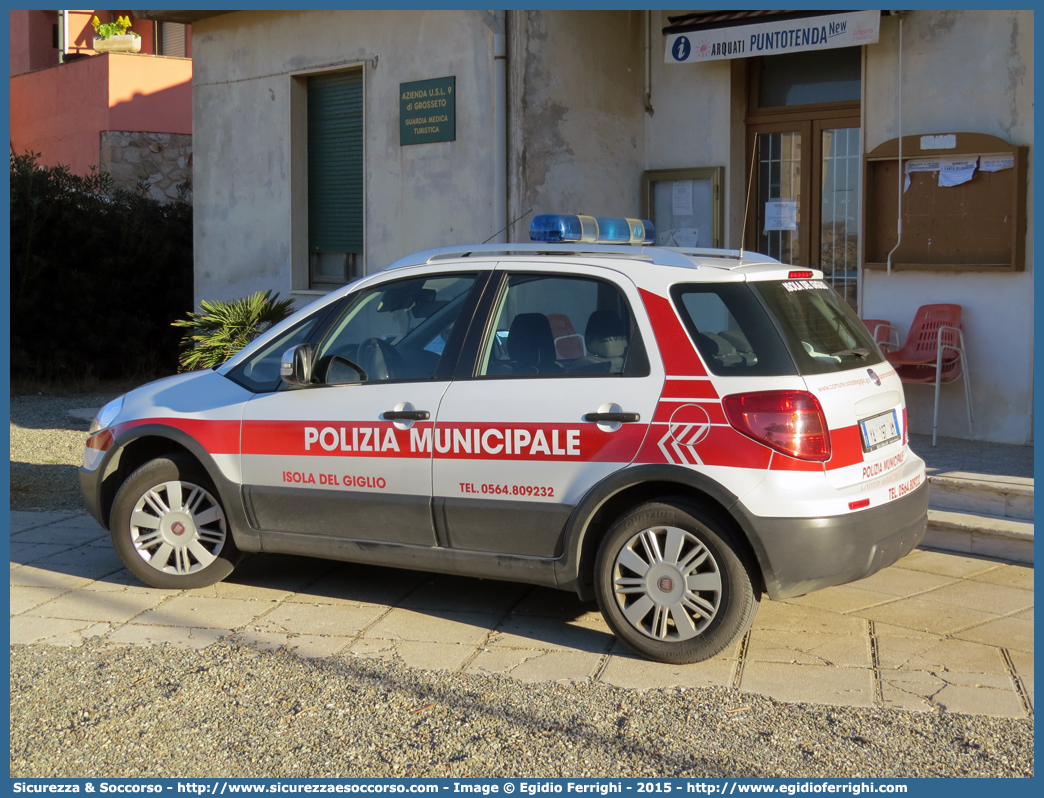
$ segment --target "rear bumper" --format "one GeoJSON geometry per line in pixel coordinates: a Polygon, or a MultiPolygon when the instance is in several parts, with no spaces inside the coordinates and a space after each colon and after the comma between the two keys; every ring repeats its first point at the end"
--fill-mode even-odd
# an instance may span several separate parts
{"type": "Polygon", "coordinates": [[[879,507],[838,516],[815,518],[768,518],[751,515],[740,503],[731,508],[761,546],[756,546],[767,592],[772,600],[798,596],[817,590],[862,579],[892,564],[915,548],[923,539],[926,531],[929,487],[926,480],[919,488],[903,497],[879,507]]]}

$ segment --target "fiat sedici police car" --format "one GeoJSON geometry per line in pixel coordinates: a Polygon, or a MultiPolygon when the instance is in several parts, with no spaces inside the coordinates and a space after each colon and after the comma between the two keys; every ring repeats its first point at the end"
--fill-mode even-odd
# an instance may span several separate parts
{"type": "Polygon", "coordinates": [[[314,302],[213,370],[182,374],[138,388],[102,408],[92,426],[80,474],[85,501],[131,572],[152,587],[198,588],[227,578],[244,552],[277,552],[550,586],[596,599],[612,631],[636,652],[664,662],[695,662],[718,654],[749,628],[763,595],[779,600],[866,577],[909,553],[925,535],[928,495],[924,464],[909,448],[903,387],[864,326],[816,270],[796,269],[752,252],[654,248],[652,224],[638,220],[544,214],[533,221],[530,242],[422,251],[314,302]]]}

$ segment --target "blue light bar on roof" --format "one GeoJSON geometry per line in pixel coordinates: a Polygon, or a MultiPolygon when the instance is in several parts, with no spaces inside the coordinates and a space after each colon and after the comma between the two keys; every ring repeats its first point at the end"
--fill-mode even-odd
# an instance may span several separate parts
{"type": "Polygon", "coordinates": [[[532,241],[554,243],[597,243],[652,244],[655,240],[655,226],[649,221],[629,218],[597,217],[567,214],[544,214],[534,217],[530,227],[530,237],[532,241]]]}

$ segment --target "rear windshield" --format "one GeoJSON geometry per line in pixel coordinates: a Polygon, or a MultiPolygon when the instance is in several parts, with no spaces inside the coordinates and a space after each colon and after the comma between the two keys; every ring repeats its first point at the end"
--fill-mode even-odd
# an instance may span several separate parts
{"type": "Polygon", "coordinates": [[[676,285],[672,289],[672,295],[684,321],[705,362],[713,373],[721,375],[772,376],[827,373],[880,363],[882,359],[869,333],[847,304],[823,281],[798,281],[676,285]]]}
{"type": "Polygon", "coordinates": [[[754,282],[749,284],[760,296],[777,321],[802,374],[810,374],[836,372],[881,363],[883,359],[870,333],[845,301],[825,282],[818,280],[794,280],[754,282]]]}

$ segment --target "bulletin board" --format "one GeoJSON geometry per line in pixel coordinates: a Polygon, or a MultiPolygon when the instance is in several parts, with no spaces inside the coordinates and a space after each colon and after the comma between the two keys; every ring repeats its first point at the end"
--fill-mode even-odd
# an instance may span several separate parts
{"type": "Polygon", "coordinates": [[[1027,148],[1011,145],[999,138],[985,134],[959,133],[902,137],[902,166],[899,162],[899,139],[886,142],[865,155],[864,240],[864,269],[886,269],[888,253],[896,246],[900,169],[904,182],[910,178],[902,195],[902,242],[892,257],[892,268],[898,270],[1013,272],[1025,269],[1027,148]]]}
{"type": "Polygon", "coordinates": [[[689,248],[719,248],[723,246],[723,189],[724,167],[650,170],[643,173],[642,190],[643,217],[653,222],[657,230],[656,246],[675,246],[689,248]]]}

